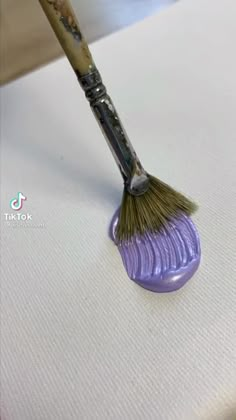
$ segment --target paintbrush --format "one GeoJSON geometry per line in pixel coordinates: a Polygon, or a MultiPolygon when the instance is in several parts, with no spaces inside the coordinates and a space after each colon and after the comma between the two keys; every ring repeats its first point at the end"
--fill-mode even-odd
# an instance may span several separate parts
{"type": "Polygon", "coordinates": [[[143,235],[147,232],[155,233],[159,231],[175,218],[183,214],[190,215],[196,210],[196,205],[186,197],[158,179],[146,172],[140,162],[122,124],[111,99],[108,95],[99,72],[96,67],[89,49],[81,30],[77,18],[68,0],[39,0],[42,7],[68,59],[89,102],[95,116],[104,134],[124,181],[124,190],[116,230],[117,241],[128,240],[134,236],[143,235]]]}

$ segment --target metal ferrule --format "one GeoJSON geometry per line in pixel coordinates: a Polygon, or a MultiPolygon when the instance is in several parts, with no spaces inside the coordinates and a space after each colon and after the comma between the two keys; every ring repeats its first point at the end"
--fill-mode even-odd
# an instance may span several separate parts
{"type": "Polygon", "coordinates": [[[149,184],[149,179],[148,175],[143,168],[124,129],[110,97],[107,94],[105,86],[103,85],[101,77],[97,69],[84,76],[78,76],[78,80],[84,91],[97,120],[102,130],[118,166],[122,175],[126,187],[132,195],[140,195],[147,191],[149,184]]]}

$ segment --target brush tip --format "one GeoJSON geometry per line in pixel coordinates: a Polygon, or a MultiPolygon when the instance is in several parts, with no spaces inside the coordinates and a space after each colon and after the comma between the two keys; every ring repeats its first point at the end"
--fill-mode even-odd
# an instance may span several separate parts
{"type": "Polygon", "coordinates": [[[171,187],[158,179],[148,174],[149,180],[149,188],[144,194],[137,196],[132,195],[125,187],[124,190],[120,211],[119,220],[117,226],[116,235],[118,240],[128,240],[135,235],[142,235],[148,232],[158,232],[164,227],[173,219],[183,214],[190,215],[197,211],[197,205],[182,194],[176,191],[171,187]]]}

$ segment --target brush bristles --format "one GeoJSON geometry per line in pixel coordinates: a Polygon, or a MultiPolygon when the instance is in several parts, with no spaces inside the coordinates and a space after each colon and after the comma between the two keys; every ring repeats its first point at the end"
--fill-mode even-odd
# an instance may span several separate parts
{"type": "Polygon", "coordinates": [[[118,240],[128,240],[134,235],[146,234],[144,232],[158,232],[163,227],[172,219],[182,213],[190,215],[197,209],[196,205],[184,196],[153,176],[149,176],[150,182],[148,191],[140,196],[132,196],[125,188],[124,191],[120,211],[119,220],[116,233],[118,240]]]}

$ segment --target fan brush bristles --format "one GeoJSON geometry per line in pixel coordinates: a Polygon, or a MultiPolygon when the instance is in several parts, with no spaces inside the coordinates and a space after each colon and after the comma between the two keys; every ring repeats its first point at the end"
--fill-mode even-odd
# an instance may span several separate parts
{"type": "Polygon", "coordinates": [[[183,213],[190,215],[197,210],[197,206],[183,195],[158,179],[149,175],[149,188],[143,195],[137,196],[131,195],[125,188],[123,195],[120,211],[119,221],[117,227],[116,234],[118,241],[128,240],[135,235],[142,235],[146,232],[157,232],[169,222],[173,218],[183,213]]]}

